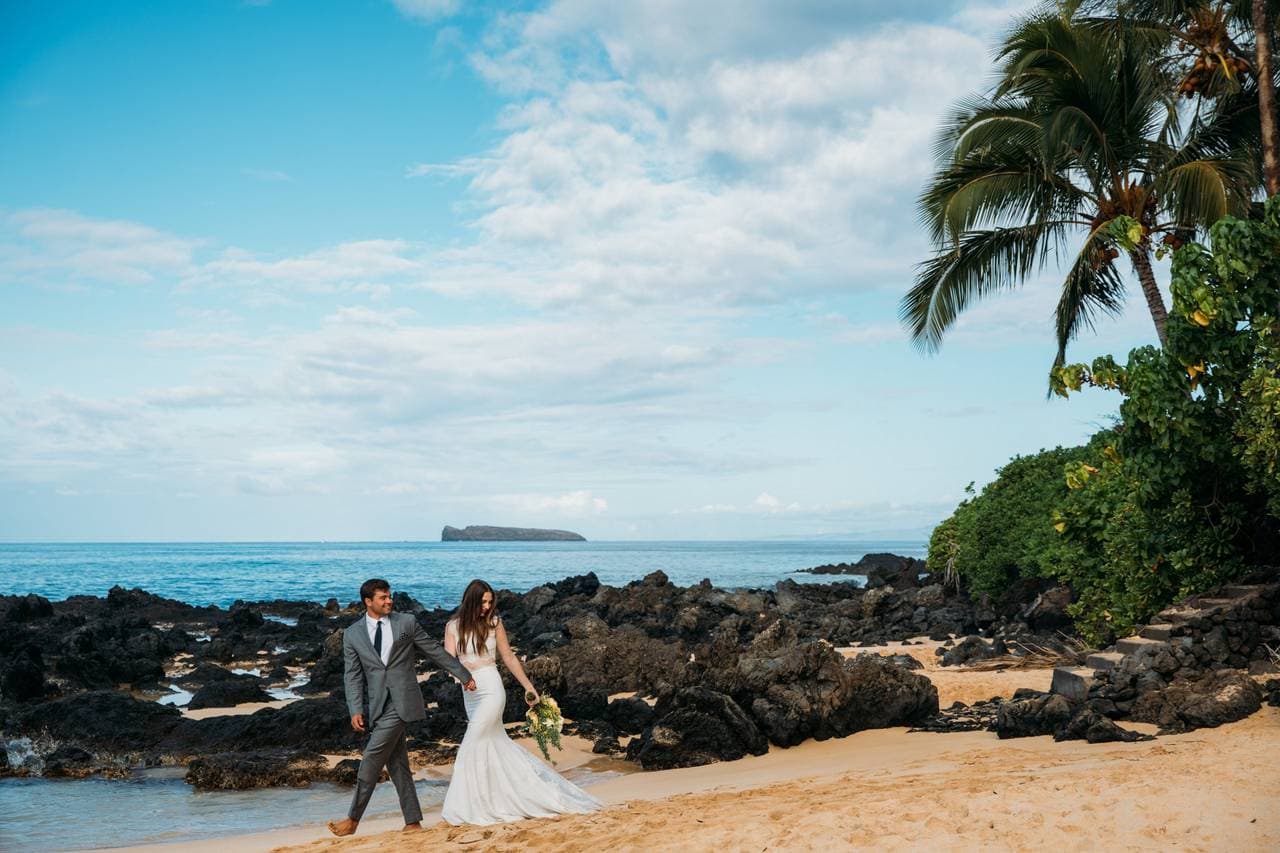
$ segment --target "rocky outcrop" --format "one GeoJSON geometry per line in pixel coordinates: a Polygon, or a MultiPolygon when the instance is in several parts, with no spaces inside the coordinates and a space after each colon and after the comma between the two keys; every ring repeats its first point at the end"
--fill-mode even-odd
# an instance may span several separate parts
{"type": "Polygon", "coordinates": [[[94,754],[82,747],[70,744],[63,744],[45,757],[42,775],[47,778],[84,778],[98,772],[100,763],[94,754]]]}
{"type": "Polygon", "coordinates": [[[136,699],[128,695],[114,691],[95,691],[56,699],[25,708],[12,723],[12,733],[33,736],[45,736],[55,741],[78,745],[82,748],[120,753],[144,751],[161,741],[182,722],[181,714],[174,708],[136,699]]]}
{"type": "Polygon", "coordinates": [[[930,681],[871,655],[846,661],[828,645],[816,642],[799,645],[784,645],[773,648],[753,648],[738,657],[732,666],[706,672],[702,682],[735,698],[751,714],[770,741],[780,746],[792,746],[809,738],[822,739],[845,736],[859,730],[922,719],[937,711],[937,693],[930,681]]]}
{"type": "Polygon", "coordinates": [[[1111,650],[1089,655],[1084,667],[1055,669],[1055,690],[1073,699],[1086,702],[1091,710],[1113,720],[1130,719],[1158,724],[1163,732],[1178,732],[1235,721],[1259,709],[1263,692],[1244,670],[1264,670],[1270,666],[1268,645],[1280,637],[1280,580],[1263,578],[1255,584],[1230,584],[1205,594],[1191,597],[1160,613],[1157,622],[1143,627],[1136,636],[1119,640],[1111,650]]]}
{"type": "Polygon", "coordinates": [[[652,706],[641,698],[633,697],[620,697],[609,702],[604,713],[604,719],[621,734],[641,734],[654,720],[654,711],[652,706]]]}
{"type": "Polygon", "coordinates": [[[928,680],[873,654],[846,661],[826,643],[795,644],[793,635],[783,627],[761,634],[750,648],[740,653],[728,641],[706,650],[706,660],[687,667],[681,684],[661,694],[654,710],[656,720],[628,748],[628,754],[648,766],[682,766],[675,754],[697,743],[692,761],[731,760],[754,751],[756,733],[777,746],[790,747],[810,738],[842,737],[860,730],[921,721],[938,712],[937,691],[928,680]]]}
{"type": "Polygon", "coordinates": [[[764,754],[768,748],[768,742],[750,716],[728,695],[702,687],[693,686],[680,689],[665,703],[661,715],[646,731],[644,737],[637,739],[628,747],[627,757],[638,762],[647,770],[695,766],[722,761],[732,761],[746,756],[764,754]]]}
{"type": "Polygon", "coordinates": [[[252,714],[213,716],[201,719],[180,719],[153,747],[156,752],[177,756],[198,756],[212,753],[277,749],[303,749],[326,753],[353,751],[362,749],[366,736],[351,729],[344,699],[336,697],[298,700],[281,708],[266,708],[252,714]]]}
{"type": "Polygon", "coordinates": [[[1130,719],[1158,724],[1162,733],[1178,733],[1205,727],[1215,727],[1247,717],[1260,709],[1263,697],[1262,688],[1246,674],[1237,670],[1217,670],[1195,679],[1176,681],[1166,687],[1148,691],[1139,696],[1130,715],[1130,719]]]}
{"type": "Polygon", "coordinates": [[[1050,734],[1067,724],[1075,714],[1078,706],[1061,695],[1042,694],[1018,699],[1000,704],[996,712],[993,729],[1001,739],[1035,736],[1050,734]]]}
{"type": "MultiPolygon", "coordinates": [[[[354,786],[358,779],[358,774],[361,762],[360,758],[347,758],[337,762],[327,773],[327,779],[337,784],[348,786],[354,786]]],[[[379,783],[389,781],[389,775],[384,767],[379,776],[379,783]]]]}
{"type": "Polygon", "coordinates": [[[855,563],[844,563],[824,565],[798,571],[801,573],[824,575],[851,575],[862,576],[866,578],[865,586],[870,589],[890,585],[898,589],[914,588],[919,585],[919,577],[927,571],[924,560],[887,553],[871,553],[863,556],[855,563]]]}
{"type": "Polygon", "coordinates": [[[1002,656],[1008,653],[1008,649],[1003,640],[998,638],[990,644],[979,637],[971,636],[964,639],[949,649],[939,649],[942,653],[940,662],[942,666],[957,666],[981,661],[1002,656]]]}
{"type": "Polygon", "coordinates": [[[39,646],[29,643],[12,650],[0,666],[0,696],[18,702],[27,702],[40,699],[53,692],[53,688],[45,679],[45,662],[39,646]]]}
{"type": "Polygon", "coordinates": [[[993,728],[1000,739],[1046,735],[1052,735],[1055,740],[1085,740],[1091,743],[1119,741],[1128,742],[1150,740],[1151,736],[1120,728],[1112,720],[1081,703],[1074,703],[1061,695],[1041,694],[999,703],[993,728]]]}
{"type": "Polygon", "coordinates": [[[240,676],[207,684],[196,691],[187,706],[190,709],[215,708],[229,708],[244,703],[271,702],[271,696],[264,691],[260,685],[260,679],[249,676],[240,676]]]}
{"type": "Polygon", "coordinates": [[[0,623],[20,624],[51,617],[55,614],[52,605],[49,600],[41,596],[32,594],[21,596],[0,596],[0,623]]]}
{"type": "Polygon", "coordinates": [[[322,754],[303,750],[272,749],[252,752],[228,752],[216,753],[193,760],[188,766],[185,781],[199,790],[242,790],[269,787],[307,787],[316,780],[345,775],[341,772],[331,775],[327,761],[322,754]]]}
{"type": "Polygon", "coordinates": [[[325,693],[343,688],[344,661],[343,656],[343,630],[334,630],[323,640],[318,657],[308,671],[308,681],[298,691],[305,694],[325,693]]]}

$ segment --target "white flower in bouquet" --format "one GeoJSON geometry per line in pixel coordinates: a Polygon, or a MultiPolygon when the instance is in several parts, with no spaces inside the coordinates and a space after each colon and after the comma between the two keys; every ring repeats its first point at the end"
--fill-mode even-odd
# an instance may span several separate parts
{"type": "Polygon", "coordinates": [[[563,719],[558,705],[552,697],[542,695],[529,709],[526,715],[525,732],[535,740],[545,759],[555,765],[555,761],[550,758],[548,743],[558,750],[562,749],[561,742],[561,734],[563,727],[563,719]]]}

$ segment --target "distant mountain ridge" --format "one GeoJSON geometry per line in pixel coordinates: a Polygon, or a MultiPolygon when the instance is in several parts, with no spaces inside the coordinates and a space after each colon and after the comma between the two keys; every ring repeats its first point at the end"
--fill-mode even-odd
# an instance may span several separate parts
{"type": "Polygon", "coordinates": [[[472,525],[462,529],[446,525],[441,533],[441,541],[588,541],[578,533],[563,530],[472,525]]]}

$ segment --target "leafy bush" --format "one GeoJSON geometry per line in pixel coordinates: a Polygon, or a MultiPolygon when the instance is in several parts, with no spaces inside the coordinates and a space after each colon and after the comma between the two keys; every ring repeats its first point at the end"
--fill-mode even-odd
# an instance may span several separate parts
{"type": "Polygon", "coordinates": [[[997,472],[997,477],[975,496],[971,484],[966,491],[973,496],[964,500],[950,517],[933,530],[926,564],[933,573],[958,575],[970,590],[998,595],[1020,577],[1055,577],[1061,544],[1053,527],[1054,513],[1069,494],[1063,476],[1064,466],[1090,458],[1090,448],[1060,448],[1014,458],[997,472]]]}
{"type": "Polygon", "coordinates": [[[1134,349],[1123,367],[1109,357],[1056,369],[1050,378],[1054,390],[1064,396],[1086,384],[1113,389],[1123,395],[1118,428],[1096,458],[1071,463],[1065,471],[1069,492],[1054,520],[1063,537],[1059,575],[1072,583],[1081,597],[1075,606],[1078,628],[1102,640],[1146,618],[1172,600],[1229,580],[1245,566],[1273,559],[1280,542],[1280,485],[1276,475],[1280,451],[1280,329],[1275,321],[1280,295],[1280,198],[1272,198],[1261,221],[1224,218],[1209,229],[1211,248],[1189,243],[1174,252],[1168,347],[1134,349]]]}

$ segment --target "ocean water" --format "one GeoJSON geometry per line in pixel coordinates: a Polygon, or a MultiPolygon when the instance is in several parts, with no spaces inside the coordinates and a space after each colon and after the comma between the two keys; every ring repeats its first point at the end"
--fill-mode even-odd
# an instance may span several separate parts
{"type": "MultiPolygon", "coordinates": [[[[176,842],[243,834],[301,825],[323,826],[324,821],[344,817],[351,801],[351,789],[319,782],[309,788],[197,792],[183,781],[183,768],[163,768],[141,771],[128,780],[49,780],[38,778],[0,780],[0,851],[69,851],[176,842]]],[[[365,818],[399,817],[398,802],[390,782],[375,787],[365,818]]],[[[424,813],[441,807],[448,782],[422,779],[416,785],[424,813]]],[[[576,768],[564,775],[584,787],[618,776],[617,771],[594,772],[586,768],[576,768]]]]}
{"type": "MultiPolygon", "coordinates": [[[[292,599],[322,602],[335,596],[343,605],[358,598],[358,586],[369,577],[385,577],[395,590],[406,591],[427,606],[455,607],[468,581],[481,577],[496,587],[523,592],[541,584],[594,571],[604,584],[623,585],[660,569],[677,585],[691,585],[705,578],[724,588],[765,588],[801,569],[838,562],[854,562],[866,553],[885,551],[923,558],[927,546],[920,541],[876,542],[786,540],[753,541],[465,543],[416,542],[270,543],[73,543],[0,544],[0,594],[37,594],[56,600],[79,594],[103,596],[112,585],[138,588],[193,604],[227,606],[236,600],[292,599]]],[[[798,575],[794,579],[830,582],[831,577],[798,575]]]]}

